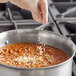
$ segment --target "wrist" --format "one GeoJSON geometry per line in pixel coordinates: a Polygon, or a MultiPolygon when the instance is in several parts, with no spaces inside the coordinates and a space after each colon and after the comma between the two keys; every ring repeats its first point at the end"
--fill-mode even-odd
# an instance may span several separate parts
{"type": "Polygon", "coordinates": [[[7,0],[13,4],[18,6],[24,9],[28,9],[28,7],[27,0],[7,0]]]}

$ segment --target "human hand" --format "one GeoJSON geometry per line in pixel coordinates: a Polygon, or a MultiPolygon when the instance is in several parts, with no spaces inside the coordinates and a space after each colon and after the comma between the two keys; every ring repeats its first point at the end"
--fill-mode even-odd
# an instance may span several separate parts
{"type": "Polygon", "coordinates": [[[9,0],[10,2],[24,9],[26,9],[30,11],[31,11],[33,18],[35,21],[44,23],[45,25],[47,23],[48,19],[48,7],[47,0],[9,0]]]}

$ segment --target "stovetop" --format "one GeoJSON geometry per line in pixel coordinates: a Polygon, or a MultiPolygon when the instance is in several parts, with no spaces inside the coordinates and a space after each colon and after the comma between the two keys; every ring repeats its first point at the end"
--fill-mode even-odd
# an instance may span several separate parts
{"type": "MultiPolygon", "coordinates": [[[[75,25],[76,17],[75,19],[76,15],[74,10],[72,13],[71,15],[71,13],[67,14],[66,15],[66,11],[67,11],[72,8],[76,6],[76,2],[73,1],[75,0],[62,0],[64,2],[60,2],[61,0],[60,1],[58,0],[52,0],[54,1],[48,0],[49,10],[47,11],[49,11],[48,15],[49,13],[48,21],[48,25],[45,29],[44,27],[44,30],[47,30],[55,32],[55,33],[63,35],[69,38],[74,41],[75,45],[76,43],[76,23],[75,25]],[[63,15],[65,16],[62,16],[63,15]],[[71,20],[68,20],[69,19],[71,20]]],[[[41,25],[43,24],[39,23],[38,23],[33,20],[31,13],[27,10],[22,9],[8,2],[9,3],[6,3],[0,4],[0,32],[2,32],[15,29],[17,28],[20,29],[34,29],[40,26],[41,25]]],[[[74,63],[72,76],[76,76],[76,66],[74,63]]],[[[75,63],[76,61],[76,57],[74,57],[75,63]]]]}

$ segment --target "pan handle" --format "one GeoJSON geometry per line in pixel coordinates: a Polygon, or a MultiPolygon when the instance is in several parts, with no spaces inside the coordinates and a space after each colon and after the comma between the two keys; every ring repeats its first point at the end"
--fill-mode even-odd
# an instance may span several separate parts
{"type": "Polygon", "coordinates": [[[73,60],[76,65],[76,53],[73,59],[73,60]]]}
{"type": "Polygon", "coordinates": [[[52,28],[53,24],[52,22],[48,22],[47,24],[43,24],[40,26],[34,29],[37,30],[43,30],[47,27],[51,26],[52,28]]]}

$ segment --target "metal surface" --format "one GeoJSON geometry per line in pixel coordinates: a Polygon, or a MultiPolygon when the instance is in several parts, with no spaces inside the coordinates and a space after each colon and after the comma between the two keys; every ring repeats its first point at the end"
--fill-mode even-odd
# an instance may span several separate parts
{"type": "Polygon", "coordinates": [[[53,23],[48,22],[47,24],[43,24],[36,28],[34,29],[39,30],[45,30],[43,29],[49,26],[53,26],[53,23]]]}
{"type": "Polygon", "coordinates": [[[72,17],[71,18],[69,17],[59,17],[57,16],[56,20],[59,22],[66,22],[75,23],[76,22],[76,18],[72,17]]]}
{"type": "Polygon", "coordinates": [[[1,64],[0,65],[0,76],[71,76],[72,68],[72,61],[73,57],[75,54],[75,48],[76,50],[75,46],[72,41],[67,38],[64,37],[60,35],[58,35],[52,32],[48,31],[43,31],[39,30],[41,31],[29,29],[25,30],[27,29],[22,30],[24,29],[17,31],[20,33],[18,34],[16,30],[9,31],[1,33],[0,34],[0,47],[5,46],[7,41],[8,43],[8,44],[24,42],[35,43],[41,43],[53,46],[62,50],[67,53],[70,57],[71,58],[66,61],[60,64],[59,64],[52,66],[41,68],[22,68],[18,67],[20,68],[5,65],[1,64]]]}

